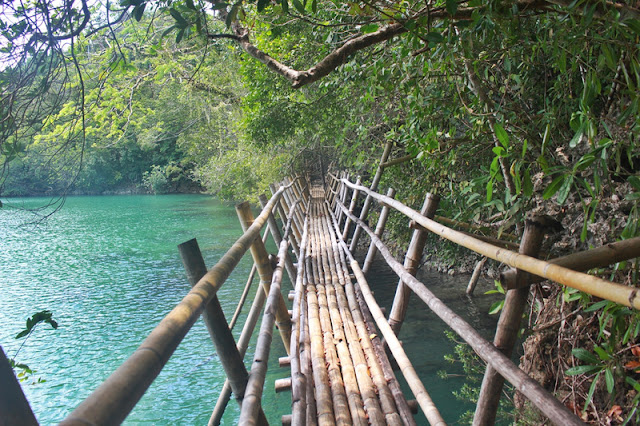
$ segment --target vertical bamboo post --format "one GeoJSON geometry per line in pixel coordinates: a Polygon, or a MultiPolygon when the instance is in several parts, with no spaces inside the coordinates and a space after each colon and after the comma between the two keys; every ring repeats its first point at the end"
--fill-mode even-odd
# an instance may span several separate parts
{"type": "MultiPolygon", "coordinates": [[[[237,401],[241,406],[248,379],[248,373],[230,330],[217,296],[214,296],[206,306],[203,315],[204,320],[221,362],[224,368],[237,401]]],[[[188,279],[192,287],[208,272],[196,240],[192,239],[178,246],[184,267],[187,273],[188,279]]],[[[268,424],[261,409],[258,418],[260,424],[268,424]]]]}
{"type": "MultiPolygon", "coordinates": [[[[411,292],[410,288],[400,279],[399,281],[389,317],[389,325],[398,336],[407,311],[408,305],[411,292]]],[[[415,276],[419,265],[426,242],[427,232],[422,229],[416,229],[413,233],[411,241],[404,262],[404,267],[411,275],[415,276]]],[[[427,193],[421,212],[422,215],[430,219],[434,216],[438,206],[439,198],[436,194],[427,193]]]]}
{"type": "MultiPolygon", "coordinates": [[[[276,245],[279,247],[283,239],[276,221],[274,215],[270,214],[267,220],[267,223],[276,245]]],[[[285,259],[285,267],[287,271],[291,283],[294,285],[297,274],[296,269],[291,258],[287,251],[285,259]]],[[[264,194],[260,194],[259,198],[260,203],[263,208],[267,205],[268,200],[264,194]]]]}
{"type": "Polygon", "coordinates": [[[338,196],[338,201],[335,206],[337,217],[337,221],[339,226],[341,225],[343,216],[344,216],[344,212],[339,207],[339,203],[345,204],[346,199],[348,191],[349,190],[347,186],[343,181],[344,177],[344,173],[342,173],[343,176],[340,181],[340,190],[338,196]]]}
{"type": "MultiPolygon", "coordinates": [[[[389,206],[385,204],[382,208],[378,222],[375,231],[375,235],[380,238],[383,234],[390,211],[391,210],[389,206]]],[[[377,248],[372,240],[371,241],[368,252],[365,259],[362,270],[365,275],[368,272],[372,264],[374,259],[377,252],[377,248]]],[[[395,191],[392,187],[387,192],[387,197],[392,198],[395,196],[395,191]]],[[[357,229],[361,229],[360,227],[357,229]]]]}
{"type": "MultiPolygon", "coordinates": [[[[291,179],[287,177],[285,181],[287,185],[291,185],[289,191],[285,191],[284,196],[289,208],[292,209],[297,200],[302,199],[291,179]]],[[[304,219],[302,214],[299,210],[295,210],[293,216],[293,221],[297,226],[300,232],[300,236],[301,238],[304,219]]]]}
{"type": "MultiPolygon", "coordinates": [[[[276,206],[278,213],[283,224],[287,221],[289,211],[283,197],[281,198],[276,206]]],[[[291,244],[292,248],[295,253],[299,253],[299,248],[298,241],[299,241],[296,237],[295,229],[296,225],[295,222],[291,224],[295,232],[289,233],[289,240],[291,244]]],[[[270,187],[272,193],[275,194],[277,189],[273,183],[270,187]]]]}
{"type": "MultiPolygon", "coordinates": [[[[255,263],[256,263],[261,280],[262,285],[266,294],[268,295],[273,274],[273,270],[265,247],[261,240],[256,239],[251,246],[250,250],[255,263]]],[[[279,300],[276,312],[276,322],[285,348],[288,353],[290,347],[291,329],[291,320],[282,294],[280,292],[278,301],[279,300]]],[[[244,232],[253,224],[254,218],[248,202],[244,202],[236,206],[236,211],[244,232]]]]}
{"type": "MultiPolygon", "coordinates": [[[[358,189],[354,189],[353,194],[352,192],[352,197],[349,208],[349,213],[353,215],[357,201],[360,192],[358,189]]],[[[342,239],[346,241],[351,223],[351,219],[348,217],[346,217],[343,231],[342,235],[342,239]]],[[[361,179],[359,176],[356,181],[356,185],[361,185],[361,179]]]]}
{"type": "Polygon", "coordinates": [[[471,295],[474,291],[476,286],[482,270],[488,258],[483,256],[482,259],[478,261],[475,267],[467,287],[466,292],[467,295],[471,295]]]}
{"type": "MultiPolygon", "coordinates": [[[[394,142],[388,141],[385,147],[377,170],[370,187],[370,191],[376,191],[380,182],[384,168],[383,164],[386,162],[390,154],[393,143],[394,142]]],[[[359,219],[365,221],[368,215],[373,198],[367,194],[359,219]]],[[[349,248],[351,252],[354,252],[361,234],[362,229],[357,224],[349,248]]]]}
{"type": "Polygon", "coordinates": [[[39,425],[34,415],[18,381],[15,376],[12,368],[2,348],[0,346],[0,424],[5,425],[26,425],[24,426],[39,425]]]}
{"type": "MultiPolygon", "coordinates": [[[[517,270],[517,279],[520,288],[507,291],[504,305],[498,323],[494,340],[494,345],[509,358],[516,341],[530,289],[527,284],[530,280],[530,274],[521,270],[517,270]]],[[[473,425],[491,425],[495,423],[495,418],[504,382],[504,378],[491,366],[487,364],[473,421],[473,425]]],[[[536,257],[540,249],[544,236],[545,223],[541,218],[534,218],[526,221],[522,240],[519,252],[526,255],[536,257]]]]}

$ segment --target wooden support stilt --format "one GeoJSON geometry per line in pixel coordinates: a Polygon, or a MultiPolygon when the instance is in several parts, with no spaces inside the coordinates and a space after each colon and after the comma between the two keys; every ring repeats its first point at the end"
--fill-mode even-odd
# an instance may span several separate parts
{"type": "MultiPolygon", "coordinates": [[[[376,228],[375,233],[378,237],[382,237],[390,211],[390,207],[387,205],[383,205],[376,228]]],[[[375,257],[377,250],[376,246],[371,241],[362,269],[365,274],[369,271],[375,257]]],[[[387,197],[393,198],[395,195],[395,190],[390,187],[387,193],[387,197]]],[[[362,229],[359,226],[358,229],[362,229]]]]}
{"type": "MultiPolygon", "coordinates": [[[[411,292],[401,279],[399,281],[389,317],[389,324],[394,331],[398,336],[405,317],[411,292]]],[[[417,228],[413,233],[411,241],[404,262],[404,267],[410,274],[415,276],[421,259],[423,250],[426,243],[427,233],[417,228]]],[[[434,194],[427,193],[421,212],[422,215],[428,218],[432,218],[435,214],[439,201],[439,197],[434,194]]]]}
{"type": "Polygon", "coordinates": [[[469,282],[465,293],[469,295],[473,294],[482,270],[488,258],[484,257],[478,261],[475,267],[469,282]]]}
{"type": "Polygon", "coordinates": [[[0,424],[5,425],[25,425],[23,426],[39,425],[34,415],[18,381],[15,376],[12,368],[2,348],[0,346],[0,424]]]}
{"type": "MultiPolygon", "coordinates": [[[[256,263],[261,282],[266,294],[268,295],[273,275],[273,270],[265,247],[261,240],[255,240],[250,249],[255,263],[256,263]]],[[[276,311],[276,321],[284,346],[288,353],[290,347],[291,329],[291,320],[288,314],[286,305],[281,292],[278,298],[279,302],[276,311]]],[[[236,210],[243,229],[244,231],[253,223],[254,218],[248,202],[244,202],[236,206],[236,210]]]]}
{"type": "MultiPolygon", "coordinates": [[[[231,388],[240,406],[242,405],[248,378],[248,373],[230,330],[217,297],[215,295],[206,306],[203,315],[204,320],[219,357],[230,383],[231,388]]],[[[193,286],[208,272],[195,238],[177,246],[179,250],[190,284],[193,286]]],[[[258,413],[258,424],[269,424],[261,409],[258,413]]]]}
{"type": "MultiPolygon", "coordinates": [[[[515,344],[529,293],[529,286],[520,285],[518,289],[508,290],[505,297],[505,302],[499,320],[493,344],[509,358],[515,344]]],[[[490,425],[494,424],[503,385],[505,379],[492,367],[487,364],[474,417],[473,424],[478,426],[490,425]]],[[[533,217],[532,221],[527,219],[519,253],[534,257],[538,255],[544,236],[544,222],[533,217]]],[[[517,281],[530,282],[530,274],[519,269],[517,281]]]]}
{"type": "MultiPolygon", "coordinates": [[[[378,186],[381,179],[384,168],[383,164],[386,162],[390,154],[393,143],[394,142],[388,141],[385,147],[378,167],[375,175],[370,186],[370,191],[377,191],[378,186]]],[[[373,199],[370,195],[367,194],[359,219],[363,221],[366,221],[373,199]]],[[[362,231],[357,224],[349,247],[349,248],[352,253],[357,246],[358,241],[362,231]]]]}
{"type": "MultiPolygon", "coordinates": [[[[276,205],[275,209],[280,217],[283,224],[286,223],[288,215],[288,210],[285,210],[286,203],[282,197],[276,205]]],[[[289,234],[289,239],[292,249],[294,253],[299,253],[299,241],[296,236],[295,230],[289,234]]],[[[278,188],[274,185],[270,185],[270,188],[273,194],[278,188]]],[[[291,228],[295,229],[296,225],[297,224],[293,223],[291,228]]]]}
{"type": "MultiPolygon", "coordinates": [[[[360,191],[358,189],[354,189],[351,200],[349,208],[349,213],[352,214],[354,212],[358,197],[360,191]]],[[[348,216],[345,220],[344,228],[342,234],[342,238],[347,241],[350,226],[351,224],[351,220],[348,216]]],[[[362,180],[358,177],[355,185],[360,185],[362,180]]]]}

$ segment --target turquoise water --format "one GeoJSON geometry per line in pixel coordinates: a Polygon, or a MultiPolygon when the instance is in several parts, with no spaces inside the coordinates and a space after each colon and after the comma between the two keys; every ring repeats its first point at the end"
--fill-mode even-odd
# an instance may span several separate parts
{"type": "MultiPolygon", "coordinates": [[[[40,424],[54,424],[62,419],[130,355],[164,315],[176,305],[189,289],[176,247],[190,238],[197,237],[207,265],[212,266],[242,232],[233,207],[210,197],[193,195],[129,196],[69,197],[63,208],[45,221],[34,223],[37,217],[28,211],[14,208],[36,208],[49,200],[43,199],[7,200],[0,212],[1,260],[0,277],[0,343],[9,357],[13,357],[22,342],[13,338],[24,326],[25,319],[37,311],[50,309],[61,326],[55,331],[41,325],[25,343],[16,358],[37,370],[35,376],[47,381],[37,384],[23,383],[23,387],[40,424]]],[[[188,425],[206,424],[225,378],[203,323],[199,321],[194,326],[165,368],[127,419],[126,424],[188,425]]],[[[414,297],[400,337],[408,354],[447,421],[453,424],[462,412],[473,407],[454,399],[450,392],[462,386],[464,378],[439,379],[437,371],[444,369],[451,373],[460,373],[459,368],[444,363],[443,356],[452,352],[453,344],[444,337],[445,326],[414,297]]],[[[485,314],[493,299],[481,295],[484,289],[477,290],[478,296],[470,299],[463,295],[467,277],[457,278],[424,272],[420,278],[460,314],[489,336],[496,322],[485,314]]],[[[271,424],[279,424],[280,415],[290,412],[290,393],[273,393],[273,380],[290,375],[288,369],[277,367],[277,358],[286,354],[275,333],[263,405],[271,424]]],[[[251,266],[250,256],[246,256],[218,294],[226,315],[230,319],[251,266]]],[[[389,308],[397,280],[392,273],[378,264],[371,274],[371,284],[381,304],[389,308]]],[[[225,413],[224,424],[234,424],[240,414],[233,400],[225,413]]],[[[237,337],[241,329],[242,318],[234,333],[237,337]]],[[[287,292],[291,285],[286,281],[283,291],[287,292]]]]}

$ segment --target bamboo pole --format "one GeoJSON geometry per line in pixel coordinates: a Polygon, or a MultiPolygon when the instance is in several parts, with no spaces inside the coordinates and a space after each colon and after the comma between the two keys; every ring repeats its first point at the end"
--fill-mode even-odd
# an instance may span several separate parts
{"type": "MultiPolygon", "coordinates": [[[[498,323],[494,340],[494,345],[508,357],[510,357],[515,344],[530,290],[526,285],[529,281],[529,273],[519,271],[517,280],[523,283],[518,289],[507,291],[503,308],[498,323]]],[[[473,424],[477,426],[490,424],[494,424],[503,387],[504,379],[491,365],[487,365],[484,376],[474,416],[473,424]]],[[[531,256],[537,256],[544,238],[544,223],[534,218],[525,222],[525,229],[520,247],[520,253],[531,256]]]]}
{"type": "MultiPolygon", "coordinates": [[[[258,320],[266,299],[266,294],[262,289],[258,288],[255,294],[253,303],[242,330],[237,346],[239,352],[243,359],[245,355],[252,335],[258,320]]],[[[230,398],[232,392],[229,380],[227,377],[208,423],[208,426],[218,426],[220,423],[225,410],[230,398]]]]}
{"type": "MultiPolygon", "coordinates": [[[[247,371],[230,330],[217,296],[214,296],[206,306],[203,315],[209,334],[215,346],[217,354],[222,364],[234,394],[239,405],[243,406],[248,377],[247,371]]],[[[207,270],[201,253],[195,238],[177,246],[190,283],[193,287],[206,274],[207,270]]],[[[257,410],[254,414],[255,424],[268,424],[262,410],[257,410]]]]}
{"type": "MultiPolygon", "coordinates": [[[[438,410],[424,386],[407,356],[400,342],[391,328],[376,301],[357,262],[349,251],[343,240],[340,243],[349,259],[351,268],[355,275],[366,302],[380,331],[383,335],[388,346],[400,368],[410,388],[417,400],[423,412],[432,426],[446,425],[438,410]]],[[[334,218],[333,225],[337,232],[340,230],[334,218]]],[[[372,240],[376,240],[380,241],[374,234],[370,233],[372,240]]],[[[369,233],[369,228],[362,224],[365,232],[369,233]]]]}
{"type": "MultiPolygon", "coordinates": [[[[390,211],[390,207],[388,205],[384,204],[381,211],[378,222],[376,226],[375,233],[378,237],[382,237],[390,211]]],[[[367,274],[372,264],[376,254],[377,250],[376,246],[371,241],[362,269],[365,274],[367,274]]],[[[391,198],[395,197],[395,191],[393,188],[389,188],[387,192],[387,196],[391,198]]]]}
{"type": "MultiPolygon", "coordinates": [[[[635,237],[630,239],[606,244],[597,248],[579,252],[558,258],[549,260],[549,263],[578,271],[583,271],[595,268],[604,267],[616,263],[632,259],[640,256],[640,237],[635,237]]],[[[504,287],[510,289],[517,288],[516,279],[516,269],[511,269],[502,273],[500,279],[504,287]]],[[[540,282],[544,280],[541,276],[533,276],[531,280],[531,284],[540,282]]]]}
{"type": "Polygon", "coordinates": [[[13,425],[36,426],[38,425],[36,418],[26,398],[10,364],[1,346],[0,348],[0,425],[7,426],[13,425]]]}
{"type": "MultiPolygon", "coordinates": [[[[376,191],[380,182],[384,168],[383,164],[387,161],[393,145],[393,142],[389,141],[385,146],[378,168],[370,186],[370,191],[376,191]]],[[[367,195],[359,217],[361,221],[366,221],[372,201],[372,196],[367,195]]],[[[358,226],[356,226],[350,245],[350,251],[355,251],[361,232],[358,226]]]]}
{"type": "MultiPolygon", "coordinates": [[[[280,233],[277,223],[273,214],[270,214],[267,220],[268,227],[276,245],[279,247],[283,239],[282,235],[280,233]]],[[[285,254],[285,267],[291,283],[295,283],[297,272],[292,260],[288,251],[285,254]]],[[[265,195],[261,194],[259,197],[260,204],[264,209],[264,207],[268,201],[265,195]]],[[[300,205],[298,200],[293,207],[293,210],[297,210],[295,209],[300,205]]]]}
{"type": "Polygon", "coordinates": [[[268,215],[285,189],[281,187],[273,196],[267,206],[254,222],[224,255],[212,269],[208,271],[174,309],[160,322],[132,355],[60,424],[65,425],[107,424],[121,423],[133,408],[161,370],[184,337],[206,306],[226,280],[247,250],[259,236],[260,230],[265,223],[268,215]]]}
{"type": "Polygon", "coordinates": [[[474,291],[478,281],[481,274],[482,269],[487,261],[487,257],[482,257],[477,263],[475,267],[467,287],[466,292],[467,295],[471,295],[474,291]]]}
{"type": "MultiPolygon", "coordinates": [[[[292,423],[298,425],[304,424],[306,415],[307,398],[306,389],[307,377],[303,371],[302,365],[304,361],[304,329],[305,325],[302,307],[304,303],[304,276],[306,268],[308,237],[304,244],[300,247],[298,267],[294,287],[294,296],[292,308],[293,312],[292,317],[292,334],[290,350],[290,365],[292,381],[292,423]]],[[[303,235],[308,235],[308,224],[303,235]]]]}
{"type": "MultiPolygon", "coordinates": [[[[360,190],[354,189],[351,200],[349,208],[349,214],[354,212],[360,190]]],[[[346,240],[348,238],[349,228],[350,230],[351,220],[347,217],[346,217],[344,227],[342,234],[342,238],[346,240]]],[[[358,185],[360,185],[361,181],[360,177],[358,177],[356,183],[358,185]]]]}
{"type": "MultiPolygon", "coordinates": [[[[558,425],[583,425],[584,423],[538,383],[521,370],[507,357],[494,346],[486,340],[470,325],[455,313],[431,292],[427,287],[408,272],[393,256],[384,244],[365,223],[361,223],[362,229],[368,233],[377,246],[380,253],[389,265],[425,304],[471,346],[478,355],[487,363],[491,365],[542,412],[553,422],[558,425]]],[[[422,220],[417,212],[407,208],[415,220],[422,220]]],[[[358,266],[357,262],[352,261],[353,269],[357,276],[358,266]]],[[[360,285],[364,292],[366,282],[360,285]]],[[[346,207],[341,204],[341,210],[346,211],[346,207]]],[[[391,204],[389,200],[384,197],[384,202],[391,204]]],[[[353,221],[359,220],[352,216],[353,221]]],[[[428,223],[424,219],[422,223],[428,223]]],[[[419,396],[415,395],[419,402],[419,396]]],[[[369,305],[373,312],[372,305],[369,305]]],[[[378,325],[382,330],[382,325],[378,325]]]]}
{"type": "Polygon", "coordinates": [[[404,163],[412,160],[415,159],[415,155],[410,154],[405,156],[381,163],[380,166],[381,168],[385,168],[404,163]]]}
{"type": "MultiPolygon", "coordinates": [[[[401,203],[385,196],[372,193],[372,196],[382,202],[390,205],[415,221],[430,231],[442,237],[482,255],[525,271],[579,290],[601,298],[616,302],[625,306],[640,309],[640,298],[638,294],[638,289],[632,287],[619,284],[586,274],[575,271],[547,262],[499,248],[449,228],[423,216],[401,203]]],[[[365,192],[370,192],[366,187],[359,186],[358,189],[365,192]]],[[[354,183],[343,181],[347,186],[354,187],[354,183]]],[[[341,210],[346,210],[343,204],[341,210]]]]}
{"type": "Polygon", "coordinates": [[[387,425],[401,425],[402,421],[398,412],[393,396],[376,355],[371,340],[371,334],[367,328],[363,314],[360,310],[356,299],[354,287],[352,283],[346,262],[346,258],[339,245],[336,234],[332,233],[327,219],[325,223],[327,233],[330,237],[331,248],[334,258],[334,265],[332,265],[338,273],[338,282],[333,283],[341,299],[346,301],[342,306],[344,311],[343,315],[349,320],[349,314],[351,318],[350,324],[355,327],[362,351],[368,367],[371,380],[380,403],[380,409],[387,425]]]}
{"type": "Polygon", "coordinates": [[[322,212],[320,210],[322,203],[318,202],[314,205],[316,217],[315,225],[316,237],[315,242],[318,252],[318,264],[321,259],[324,263],[324,271],[328,272],[328,276],[325,282],[326,289],[325,289],[328,307],[328,312],[330,317],[328,330],[332,335],[332,341],[327,343],[327,345],[335,345],[337,351],[339,355],[341,371],[348,405],[348,413],[350,410],[350,420],[355,425],[364,425],[368,424],[363,402],[349,348],[349,341],[345,334],[343,322],[337,300],[335,290],[331,283],[337,278],[332,272],[334,271],[329,264],[329,259],[326,253],[326,242],[319,236],[322,232],[320,228],[322,212]],[[320,246],[322,242],[325,246],[320,246]]]}
{"type": "MultiPolygon", "coordinates": [[[[232,330],[237,322],[253,282],[257,268],[254,262],[252,266],[251,270],[244,288],[231,320],[229,323],[229,329],[232,330]]],[[[266,229],[262,236],[263,245],[266,241],[268,236],[268,232],[266,229]]]]}
{"type": "MultiPolygon", "coordinates": [[[[279,261],[273,273],[261,326],[256,345],[255,353],[250,375],[247,383],[239,421],[238,423],[244,425],[258,425],[258,416],[261,409],[261,401],[267,369],[274,324],[280,307],[284,304],[280,290],[287,249],[289,244],[287,238],[282,238],[278,254],[279,261]]],[[[295,207],[293,207],[285,229],[285,237],[288,235],[295,212],[295,207]]],[[[306,220],[303,229],[302,244],[306,244],[306,220]]],[[[291,334],[285,344],[291,344],[291,334]]]]}
{"type": "MultiPolygon", "coordinates": [[[[386,381],[393,396],[399,414],[404,425],[408,426],[412,426],[416,424],[413,416],[417,411],[417,401],[413,400],[416,405],[412,408],[404,396],[387,355],[384,345],[381,339],[377,334],[376,324],[371,312],[365,300],[359,285],[354,287],[355,293],[360,310],[363,314],[370,336],[376,335],[371,340],[376,356],[380,363],[386,381]]],[[[382,319],[386,322],[384,318],[384,311],[380,309],[383,315],[382,319]]],[[[362,271],[363,276],[365,271],[362,271]]]]}
{"type": "Polygon", "coordinates": [[[302,318],[301,327],[302,334],[300,338],[301,342],[301,350],[300,355],[301,371],[306,379],[305,390],[306,400],[305,421],[301,424],[310,425],[317,425],[318,421],[316,401],[314,392],[315,388],[314,376],[311,368],[312,364],[311,341],[309,327],[308,302],[308,287],[309,283],[308,278],[309,269],[305,267],[305,273],[303,276],[304,298],[301,302],[300,311],[300,318],[302,318]]]}
{"type": "MultiPolygon", "coordinates": [[[[283,196],[277,205],[277,211],[280,218],[283,223],[285,223],[289,214],[289,210],[283,196]]],[[[294,222],[293,224],[294,232],[290,234],[290,240],[291,246],[294,252],[299,252],[299,240],[296,235],[295,229],[297,229],[297,224],[294,222]]],[[[276,185],[270,185],[270,188],[273,194],[276,189],[276,185]]]]}
{"type": "MultiPolygon", "coordinates": [[[[411,292],[402,280],[399,280],[389,317],[389,324],[394,331],[398,336],[405,318],[410,298],[411,292]]],[[[426,242],[427,234],[423,229],[416,229],[413,233],[411,241],[405,257],[404,264],[405,269],[409,271],[410,274],[415,276],[420,263],[426,242]]],[[[422,216],[430,218],[434,216],[438,206],[439,198],[436,194],[427,193],[420,213],[422,216]]]]}
{"type": "MultiPolygon", "coordinates": [[[[269,291],[273,274],[273,270],[265,247],[261,240],[255,240],[251,246],[250,250],[253,258],[258,270],[265,293],[269,294],[269,291]]],[[[291,320],[282,294],[278,292],[278,302],[276,314],[276,320],[281,337],[287,353],[290,347],[291,329],[291,320]]],[[[243,229],[244,230],[249,228],[253,222],[253,214],[247,201],[236,205],[236,210],[243,229]]]]}

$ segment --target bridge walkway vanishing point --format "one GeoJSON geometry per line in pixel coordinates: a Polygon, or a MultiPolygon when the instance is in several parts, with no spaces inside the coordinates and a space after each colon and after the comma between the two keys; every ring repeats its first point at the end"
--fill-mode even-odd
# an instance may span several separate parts
{"type": "MultiPolygon", "coordinates": [[[[535,258],[544,234],[542,220],[527,220],[520,245],[467,232],[474,227],[436,216],[438,197],[428,193],[420,213],[395,200],[391,189],[386,197],[374,191],[380,174],[376,174],[371,189],[329,173],[325,186],[309,186],[306,178],[286,179],[279,188],[273,187],[271,200],[261,197],[262,211],[255,219],[248,203],[239,204],[236,208],[244,233],[210,270],[206,268],[195,239],[178,246],[192,290],[163,318],[135,352],[63,421],[63,425],[101,425],[122,423],[143,395],[201,314],[228,377],[208,424],[218,425],[232,392],[241,410],[239,425],[268,424],[261,404],[274,325],[277,329],[289,355],[280,364],[291,366],[291,377],[280,389],[291,389],[291,414],[282,416],[282,424],[307,425],[415,424],[409,404],[400,390],[395,374],[401,372],[417,403],[431,425],[445,425],[442,418],[396,336],[402,324],[410,293],[416,296],[471,346],[487,364],[473,425],[492,425],[505,379],[556,425],[580,425],[581,420],[509,359],[527,299],[529,283],[547,279],[632,308],[640,308],[637,289],[578,272],[640,257],[640,238],[629,239],[546,262],[535,258]],[[493,344],[485,339],[414,277],[428,231],[511,267],[500,279],[508,290],[493,344]],[[389,318],[384,317],[364,276],[376,251],[400,278],[389,318]],[[255,263],[231,322],[227,322],[216,294],[246,252],[250,251],[255,263]],[[391,207],[412,220],[413,236],[403,265],[394,258],[381,239],[385,221],[391,207]],[[237,342],[231,333],[257,271],[263,291],[257,291],[237,342]],[[371,245],[362,269],[351,253],[360,233],[369,235],[371,245]],[[280,288],[285,271],[294,285],[292,311],[288,311],[280,288]],[[378,224],[374,233],[363,220],[374,201],[381,205],[378,224]],[[245,366],[244,357],[259,319],[262,318],[250,371],[245,366]],[[278,256],[269,256],[259,233],[266,224],[278,249],[278,256]],[[367,196],[359,219],[353,213],[360,193],[367,196]],[[283,223],[282,234],[274,216],[277,212],[283,223]],[[391,354],[397,369],[393,371],[387,354],[391,354]],[[346,206],[348,191],[352,191],[350,206],[346,206]],[[441,223],[465,229],[459,232],[441,223]],[[508,250],[516,245],[518,253],[508,250]]],[[[38,425],[36,419],[2,351],[0,349],[0,419],[7,424],[38,425]]],[[[380,165],[389,163],[384,155],[380,165]]]]}

